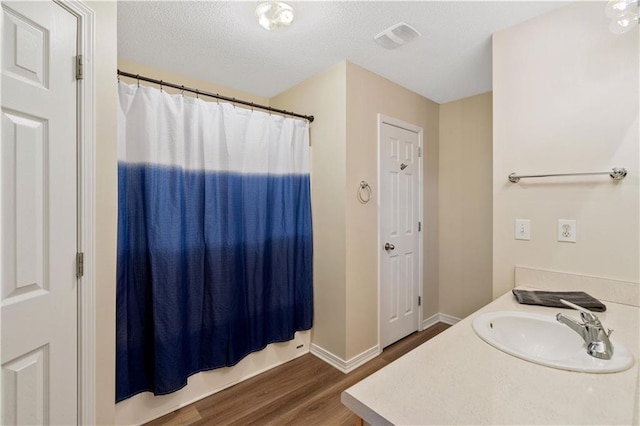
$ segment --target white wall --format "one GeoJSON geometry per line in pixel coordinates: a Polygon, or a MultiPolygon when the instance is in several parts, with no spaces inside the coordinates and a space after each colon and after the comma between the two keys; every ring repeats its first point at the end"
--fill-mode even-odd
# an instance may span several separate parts
{"type": "Polygon", "coordinates": [[[515,265],[640,283],[639,190],[639,36],[637,26],[631,33],[616,35],[609,32],[603,2],[578,2],[493,35],[494,160],[493,213],[494,242],[493,257],[493,296],[497,297],[513,287],[515,265]],[[507,176],[510,172],[527,173],[600,171],[623,166],[630,172],[626,179],[616,183],[607,177],[552,178],[523,180],[517,184],[508,183],[507,176]],[[577,244],[557,242],[557,219],[577,219],[577,244]],[[514,241],[514,222],[516,218],[531,219],[531,241],[514,241]]]}

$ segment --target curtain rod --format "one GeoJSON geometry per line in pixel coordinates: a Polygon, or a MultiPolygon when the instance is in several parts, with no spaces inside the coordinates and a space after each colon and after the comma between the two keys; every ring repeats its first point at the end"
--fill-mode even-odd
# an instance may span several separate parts
{"type": "Polygon", "coordinates": [[[160,85],[161,87],[165,86],[174,88],[179,90],[215,98],[237,104],[240,104],[268,111],[300,118],[305,119],[311,123],[315,120],[313,115],[304,115],[280,109],[262,105],[246,101],[209,92],[187,87],[151,78],[119,70],[117,70],[117,75],[136,79],[160,85]]]}

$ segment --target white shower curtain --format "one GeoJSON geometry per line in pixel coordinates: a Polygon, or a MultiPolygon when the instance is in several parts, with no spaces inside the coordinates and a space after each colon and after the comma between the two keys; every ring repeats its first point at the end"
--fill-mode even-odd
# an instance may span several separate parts
{"type": "Polygon", "coordinates": [[[154,88],[119,83],[119,186],[117,301],[117,402],[145,390],[164,395],[185,386],[188,376],[199,371],[233,365],[249,353],[264,348],[268,343],[293,339],[295,331],[309,329],[312,324],[312,240],[309,177],[309,125],[307,121],[238,108],[231,105],[168,94],[154,88]]]}

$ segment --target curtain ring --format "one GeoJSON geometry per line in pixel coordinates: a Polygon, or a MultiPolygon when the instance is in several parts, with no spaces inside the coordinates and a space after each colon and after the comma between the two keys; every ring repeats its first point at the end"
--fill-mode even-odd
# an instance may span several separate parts
{"type": "Polygon", "coordinates": [[[254,105],[252,101],[250,107],[251,105],[251,110],[253,113],[254,109],[254,105]]]}
{"type": "Polygon", "coordinates": [[[138,89],[140,86],[139,74],[136,74],[137,84],[138,89]]]}
{"type": "Polygon", "coordinates": [[[119,72],[117,75],[117,82],[119,83],[121,82],[121,78],[119,72]]]}
{"type": "Polygon", "coordinates": [[[198,100],[199,98],[199,91],[200,90],[196,89],[196,96],[198,100]]]}
{"type": "Polygon", "coordinates": [[[182,85],[181,88],[181,94],[183,98],[184,96],[184,85],[182,85]]]}
{"type": "Polygon", "coordinates": [[[234,98],[232,98],[232,105],[235,110],[236,105],[235,104],[236,99],[234,98]]]}
{"type": "Polygon", "coordinates": [[[160,83],[160,90],[162,93],[163,89],[163,80],[161,80],[160,83]]]}

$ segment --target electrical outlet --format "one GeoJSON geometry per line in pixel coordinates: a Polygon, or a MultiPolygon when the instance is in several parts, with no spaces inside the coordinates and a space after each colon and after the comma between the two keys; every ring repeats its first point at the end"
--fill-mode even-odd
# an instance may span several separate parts
{"type": "Polygon", "coordinates": [[[570,242],[575,243],[577,235],[577,229],[576,220],[572,220],[558,219],[558,241],[563,242],[570,242]]]}
{"type": "Polygon", "coordinates": [[[526,219],[516,219],[515,224],[515,234],[514,236],[516,240],[525,240],[529,241],[531,239],[530,224],[530,220],[526,219]]]}

